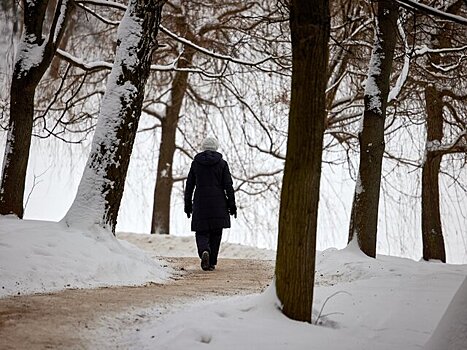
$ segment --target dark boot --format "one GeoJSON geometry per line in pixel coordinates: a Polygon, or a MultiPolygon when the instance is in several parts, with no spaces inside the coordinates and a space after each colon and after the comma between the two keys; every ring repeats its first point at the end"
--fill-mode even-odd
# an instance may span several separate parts
{"type": "Polygon", "coordinates": [[[210,247],[210,239],[209,231],[197,231],[196,234],[196,238],[197,250],[199,258],[201,259],[202,257],[203,252],[206,251],[210,252],[210,256],[211,256],[210,247]]]}
{"type": "Polygon", "coordinates": [[[209,270],[210,266],[209,260],[210,260],[209,252],[208,251],[204,251],[201,256],[201,266],[202,270],[206,271],[209,270]]]}

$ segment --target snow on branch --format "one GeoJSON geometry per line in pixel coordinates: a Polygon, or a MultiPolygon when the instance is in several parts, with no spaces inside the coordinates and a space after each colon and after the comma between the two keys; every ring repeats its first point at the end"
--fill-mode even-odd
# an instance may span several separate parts
{"type": "Polygon", "coordinates": [[[467,25],[467,18],[446,12],[440,10],[413,0],[395,0],[400,4],[407,8],[411,9],[415,9],[425,13],[431,15],[445,19],[462,25],[467,25]]]}
{"type": "Polygon", "coordinates": [[[447,73],[460,67],[462,61],[466,59],[467,57],[466,55],[462,55],[458,61],[457,63],[447,66],[443,66],[435,64],[432,62],[430,62],[431,66],[436,69],[445,73],[447,73]]]}
{"type": "Polygon", "coordinates": [[[78,4],[89,4],[99,6],[110,7],[116,9],[123,10],[121,11],[126,11],[127,7],[126,5],[119,3],[111,1],[101,0],[80,0],[75,2],[78,4]]]}
{"type": "MultiPolygon", "coordinates": [[[[85,71],[91,72],[103,70],[111,70],[113,66],[113,63],[102,61],[86,62],[80,58],[76,57],[69,53],[63,50],[57,49],[56,55],[68,63],[85,71]]],[[[167,72],[174,71],[181,71],[191,73],[195,73],[203,75],[210,78],[218,78],[222,76],[222,73],[214,73],[208,72],[198,68],[177,68],[176,64],[177,60],[168,65],[160,65],[152,64],[150,68],[151,71],[163,71],[167,72]]]]}
{"type": "MultiPolygon", "coordinates": [[[[248,61],[236,58],[231,56],[220,54],[202,47],[185,38],[179,36],[160,24],[159,30],[175,40],[200,52],[215,58],[218,59],[247,66],[258,66],[270,60],[275,60],[274,56],[268,56],[257,61],[248,61]]],[[[105,23],[113,25],[118,25],[120,21],[110,21],[99,15],[94,11],[83,4],[89,4],[110,7],[125,11],[127,7],[123,4],[104,0],[81,0],[76,3],[82,8],[98,18],[105,23]]],[[[199,69],[194,72],[212,77],[216,75],[211,73],[207,73],[204,71],[199,69]]],[[[168,70],[166,69],[155,69],[158,70],[168,70]]]]}
{"type": "Polygon", "coordinates": [[[429,53],[434,53],[439,54],[446,53],[461,52],[467,49],[467,45],[461,47],[447,48],[434,49],[430,48],[425,45],[421,45],[423,46],[416,47],[413,51],[413,55],[416,56],[420,56],[429,53]]]}
{"type": "Polygon", "coordinates": [[[38,40],[36,32],[37,28],[31,19],[36,16],[37,6],[40,6],[40,2],[31,2],[24,8],[25,28],[21,39],[18,45],[16,57],[16,63],[19,66],[18,77],[20,77],[28,72],[33,67],[38,67],[42,65],[48,65],[47,60],[53,57],[54,51],[65,31],[67,19],[71,11],[72,4],[72,0],[62,0],[57,2],[52,21],[46,40],[38,40]]]}
{"type": "Polygon", "coordinates": [[[400,74],[397,80],[395,85],[388,94],[388,98],[387,102],[389,103],[396,100],[408,76],[410,64],[410,56],[409,51],[410,51],[405,32],[400,18],[399,17],[397,24],[399,33],[404,45],[404,63],[400,74]]]}
{"type": "Polygon", "coordinates": [[[59,41],[65,29],[66,25],[66,19],[67,11],[71,11],[69,9],[71,0],[64,0],[63,2],[59,2],[57,5],[56,15],[55,16],[51,28],[51,33],[52,43],[55,44],[59,41]]]}
{"type": "Polygon", "coordinates": [[[446,145],[442,145],[439,140],[429,141],[426,146],[426,152],[428,152],[440,155],[448,154],[450,153],[467,152],[467,130],[462,131],[451,143],[446,145]],[[460,143],[464,138],[464,144],[460,143]]]}
{"type": "Polygon", "coordinates": [[[89,63],[84,62],[82,59],[76,57],[61,49],[57,49],[56,54],[58,57],[69,63],[74,66],[78,67],[85,71],[94,71],[105,70],[103,69],[110,70],[114,64],[104,61],[97,61],[89,63]]]}

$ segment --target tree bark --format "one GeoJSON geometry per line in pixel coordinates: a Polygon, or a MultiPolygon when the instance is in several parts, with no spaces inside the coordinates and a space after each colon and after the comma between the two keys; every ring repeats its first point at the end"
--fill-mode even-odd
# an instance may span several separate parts
{"type": "Polygon", "coordinates": [[[292,86],[289,119],[287,151],[280,205],[278,246],[275,275],[277,295],[282,304],[282,310],[285,315],[295,320],[311,322],[315,261],[316,235],[321,166],[322,147],[325,116],[325,92],[327,80],[328,44],[330,29],[329,1],[293,0],[290,5],[290,20],[292,51],[292,86]]]}
{"type": "MultiPolygon", "coordinates": [[[[158,161],[157,174],[154,196],[154,202],[151,229],[151,233],[166,234],[170,234],[170,209],[171,195],[174,181],[173,180],[172,166],[176,145],[176,134],[179,117],[184,97],[188,87],[188,82],[189,72],[177,71],[172,83],[170,103],[167,106],[165,116],[161,120],[161,136],[160,149],[158,161]]],[[[192,49],[186,48],[184,54],[180,57],[178,67],[183,68],[190,67],[194,53],[192,49]]]]}
{"type": "Polygon", "coordinates": [[[392,65],[397,34],[397,27],[398,9],[395,2],[388,0],[380,0],[377,4],[377,13],[375,35],[375,41],[370,61],[364,96],[364,110],[362,128],[359,133],[360,159],[357,182],[354,194],[349,231],[349,242],[356,238],[360,248],[367,256],[376,257],[378,211],[382,165],[382,160],[385,146],[384,137],[384,129],[387,100],[389,92],[389,82],[392,65]]]}
{"type": "Polygon", "coordinates": [[[432,85],[428,85],[425,89],[425,96],[427,124],[427,146],[425,158],[422,169],[422,226],[423,260],[437,259],[446,262],[445,248],[441,222],[440,210],[439,187],[439,178],[438,178],[442,156],[430,152],[430,143],[440,145],[443,138],[443,103],[441,93],[432,85]]]}
{"type": "Polygon", "coordinates": [[[43,39],[43,28],[48,1],[37,1],[23,1],[24,15],[24,32],[17,51],[10,92],[10,115],[5,153],[0,188],[0,215],[14,214],[20,218],[23,218],[23,203],[25,183],[32,131],[34,112],[34,99],[37,86],[50,64],[65,29],[66,22],[71,12],[73,2],[69,0],[59,0],[55,9],[55,13],[47,39],[43,39]]]}
{"type": "Polygon", "coordinates": [[[149,76],[152,53],[157,47],[156,37],[160,23],[163,1],[155,0],[130,0],[127,9],[118,29],[115,61],[109,78],[93,140],[90,154],[74,201],[64,220],[68,225],[79,226],[88,229],[96,225],[105,228],[110,228],[114,234],[128,167],[140,116],[146,81],[149,76]]]}
{"type": "MultiPolygon", "coordinates": [[[[446,255],[442,227],[440,209],[439,174],[442,158],[445,153],[437,151],[436,146],[441,146],[444,135],[443,129],[444,125],[443,110],[444,104],[443,99],[443,95],[436,86],[438,82],[434,82],[425,86],[426,129],[427,133],[427,143],[425,151],[425,159],[422,169],[422,214],[421,212],[422,226],[423,260],[436,259],[446,263],[446,255]]],[[[441,26],[435,27],[431,39],[431,47],[435,49],[450,47],[452,46],[451,30],[453,25],[449,22],[444,22],[441,26]]],[[[442,62],[442,56],[438,53],[434,52],[429,54],[429,60],[426,64],[426,69],[429,71],[433,70],[432,63],[438,65],[442,62]]],[[[446,8],[446,12],[457,15],[461,9],[463,4],[463,0],[459,0],[452,3],[446,8]]]]}

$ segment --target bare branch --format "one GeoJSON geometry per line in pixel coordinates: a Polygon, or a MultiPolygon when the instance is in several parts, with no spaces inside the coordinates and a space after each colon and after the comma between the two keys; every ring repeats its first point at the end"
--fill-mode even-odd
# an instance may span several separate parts
{"type": "MultiPolygon", "coordinates": [[[[108,62],[104,61],[85,62],[80,58],[74,56],[64,50],[58,49],[56,53],[57,56],[76,67],[89,72],[95,72],[103,70],[112,70],[113,63],[108,62]]],[[[223,76],[223,72],[215,73],[208,72],[199,68],[177,68],[176,61],[175,61],[168,65],[161,65],[151,64],[151,71],[156,71],[173,72],[177,71],[200,74],[207,77],[212,78],[218,78],[223,76]]]]}
{"type": "Polygon", "coordinates": [[[209,56],[226,61],[243,65],[250,66],[258,66],[266,62],[274,59],[274,57],[270,56],[261,59],[255,62],[247,61],[235,58],[234,57],[217,53],[204,48],[184,38],[179,36],[172,32],[168,29],[161,25],[160,28],[161,31],[173,39],[183,44],[209,56]]]}
{"type": "Polygon", "coordinates": [[[110,25],[114,26],[118,26],[120,23],[120,21],[111,20],[104,17],[100,15],[99,14],[83,4],[77,3],[77,7],[78,6],[98,19],[104,23],[110,25]]]}
{"type": "Polygon", "coordinates": [[[116,9],[123,10],[121,11],[126,11],[127,7],[126,5],[116,2],[104,0],[79,0],[75,2],[78,4],[90,4],[99,6],[110,7],[116,9]]]}
{"type": "Polygon", "coordinates": [[[441,18],[463,25],[467,25],[467,19],[461,16],[460,16],[445,12],[427,5],[418,2],[413,0],[396,0],[399,4],[406,8],[411,9],[411,10],[416,9],[424,13],[435,16],[441,18]]]}
{"type": "Polygon", "coordinates": [[[427,153],[431,153],[435,156],[441,156],[446,154],[467,152],[467,130],[465,130],[459,134],[454,140],[454,141],[449,144],[445,145],[440,144],[439,142],[435,142],[431,141],[432,142],[427,143],[426,150],[427,153]],[[463,139],[465,143],[461,143],[463,139]]]}

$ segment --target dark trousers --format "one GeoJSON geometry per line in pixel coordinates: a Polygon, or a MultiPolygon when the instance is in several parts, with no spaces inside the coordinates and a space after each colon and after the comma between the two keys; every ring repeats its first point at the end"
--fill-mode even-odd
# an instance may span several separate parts
{"type": "Polygon", "coordinates": [[[202,231],[196,231],[196,239],[198,254],[201,259],[203,251],[208,251],[210,255],[210,265],[213,266],[217,265],[217,259],[220,245],[222,237],[222,227],[221,229],[217,229],[202,231]]]}

